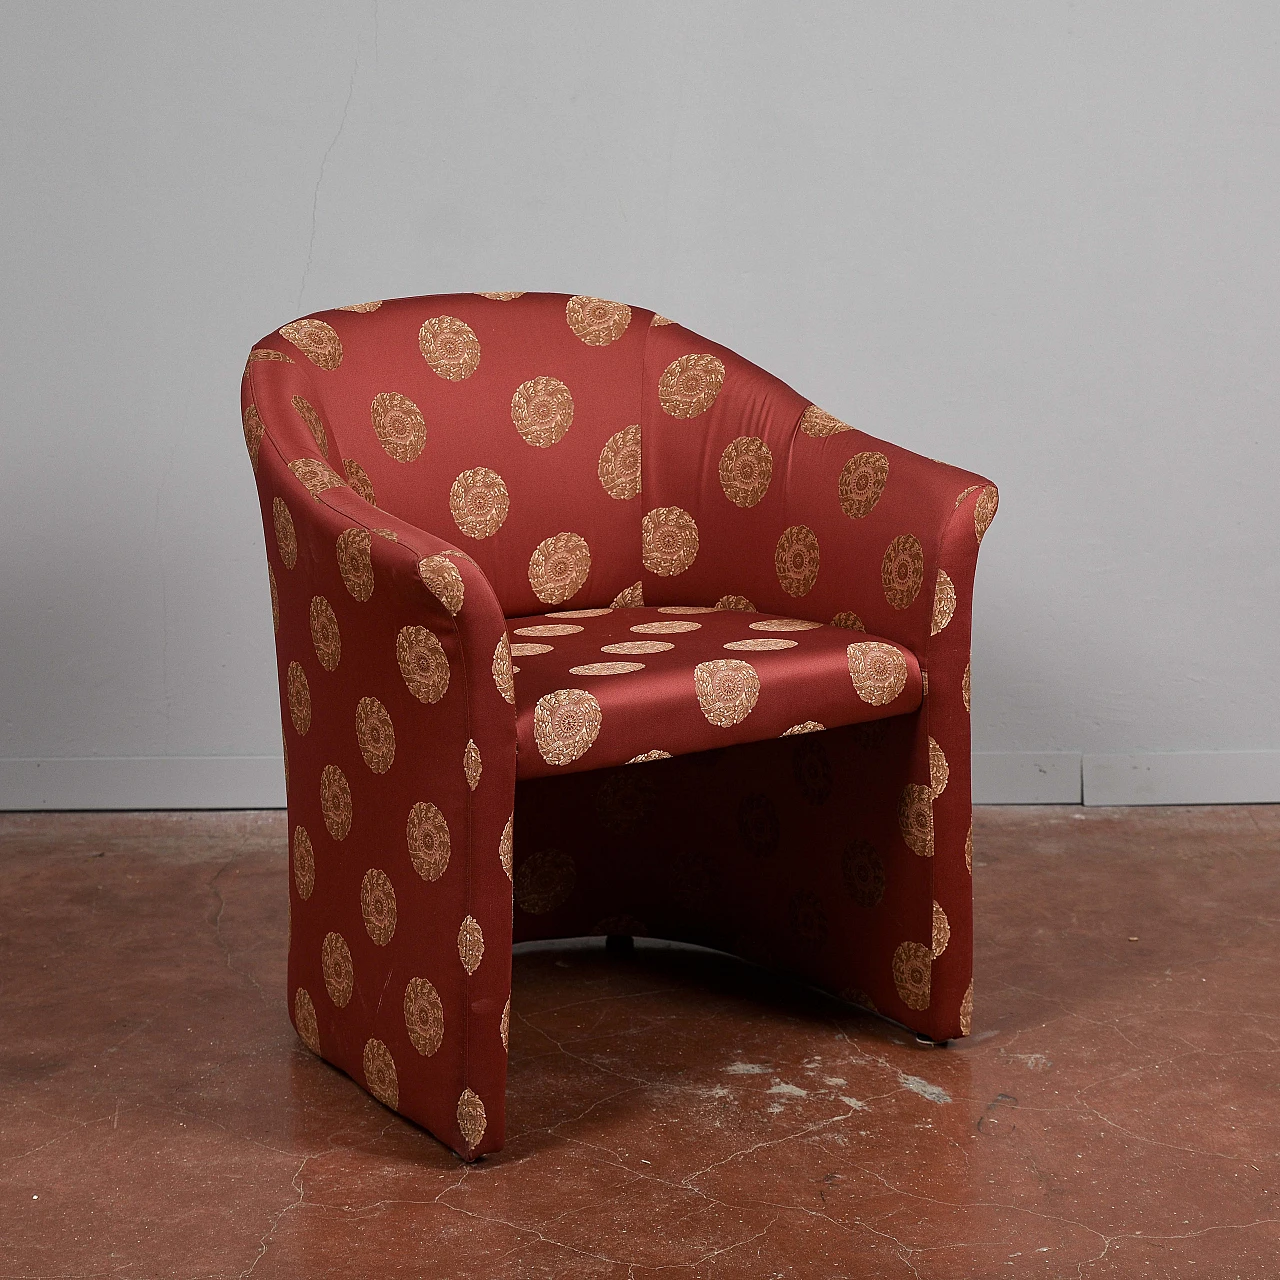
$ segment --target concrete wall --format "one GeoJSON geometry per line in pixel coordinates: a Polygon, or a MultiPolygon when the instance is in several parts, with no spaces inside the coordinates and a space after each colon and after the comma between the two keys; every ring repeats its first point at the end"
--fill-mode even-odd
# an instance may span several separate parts
{"type": "Polygon", "coordinates": [[[633,4],[222,3],[9,5],[0,20],[2,316],[0,710],[0,807],[241,805],[280,802],[279,721],[261,530],[238,421],[239,372],[251,341],[302,311],[376,297],[467,289],[567,289],[650,305],[734,347],[857,426],[993,476],[1003,499],[979,567],[974,667],[976,799],[1077,800],[1100,802],[1280,800],[1277,655],[1280,354],[1276,229],[1280,224],[1279,10],[1274,4],[633,4]]]}

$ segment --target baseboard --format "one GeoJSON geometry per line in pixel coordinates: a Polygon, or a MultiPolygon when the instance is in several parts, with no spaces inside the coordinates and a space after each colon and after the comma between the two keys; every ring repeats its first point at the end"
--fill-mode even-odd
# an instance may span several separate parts
{"type": "MultiPolygon", "coordinates": [[[[973,756],[973,799],[976,804],[1067,804],[1126,805],[1236,803],[1280,803],[1280,751],[1084,755],[1065,752],[1031,753],[979,752],[973,756]]],[[[283,808],[285,801],[282,761],[278,756],[98,757],[55,759],[0,759],[0,811],[283,808]]]]}
{"type": "Polygon", "coordinates": [[[1085,805],[1166,805],[1280,803],[1280,750],[1192,752],[1084,755],[1083,760],[1083,796],[1085,805]]]}
{"type": "Polygon", "coordinates": [[[1081,757],[1079,753],[1048,753],[976,752],[972,759],[972,791],[974,804],[1081,804],[1081,757]]]}
{"type": "Polygon", "coordinates": [[[286,805],[282,756],[163,756],[159,757],[99,757],[48,759],[0,759],[0,811],[282,808],[286,805]]]}

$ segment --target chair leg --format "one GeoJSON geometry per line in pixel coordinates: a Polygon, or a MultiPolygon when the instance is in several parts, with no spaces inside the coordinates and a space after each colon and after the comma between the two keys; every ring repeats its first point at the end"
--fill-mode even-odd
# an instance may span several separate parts
{"type": "Polygon", "coordinates": [[[618,955],[625,955],[634,951],[634,938],[630,935],[617,935],[611,934],[606,936],[606,951],[618,955]]]}

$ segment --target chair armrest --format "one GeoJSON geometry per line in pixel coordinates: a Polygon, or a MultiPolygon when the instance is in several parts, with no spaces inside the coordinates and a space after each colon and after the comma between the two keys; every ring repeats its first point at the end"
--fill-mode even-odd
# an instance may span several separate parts
{"type": "Polygon", "coordinates": [[[502,1146],[505,1055],[491,1051],[505,1041],[510,991],[511,881],[516,756],[515,701],[505,620],[491,585],[472,558],[441,539],[373,507],[330,467],[313,432],[291,403],[307,376],[290,363],[252,363],[243,387],[246,436],[259,490],[271,582],[286,757],[292,876],[289,988],[294,1022],[304,1042],[366,1084],[377,1097],[431,1128],[468,1158],[502,1146]]]}
{"type": "Polygon", "coordinates": [[[902,644],[924,661],[938,622],[968,614],[976,549],[996,509],[996,489],[981,476],[934,461],[854,429],[818,409],[781,381],[727,349],[673,324],[653,329],[646,352],[643,497],[646,514],[645,601],[654,604],[715,602],[725,596],[743,598],[759,609],[825,622],[835,619],[902,644]]]}

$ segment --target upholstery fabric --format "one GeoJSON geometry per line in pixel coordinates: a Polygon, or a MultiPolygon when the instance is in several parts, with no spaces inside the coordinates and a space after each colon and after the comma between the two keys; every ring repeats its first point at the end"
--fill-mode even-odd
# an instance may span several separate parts
{"type": "Polygon", "coordinates": [[[359,304],[294,320],[253,347],[243,376],[243,428],[261,499],[278,659],[290,828],[289,1010],[303,1043],[469,1159],[503,1146],[511,939],[625,931],[702,942],[780,966],[938,1039],[969,1033],[972,1006],[969,757],[970,599],[978,546],[997,508],[996,489],[980,477],[906,452],[840,422],[737,355],[649,311],[584,296],[506,293],[438,296],[359,304]],[[598,652],[618,634],[674,644],[645,656],[598,652]],[[568,760],[594,714],[581,698],[542,700],[564,689],[591,693],[601,721],[590,747],[568,760]],[[698,623],[698,630],[632,632],[629,617],[698,623]],[[574,674],[600,661],[645,663],[640,672],[574,674]],[[514,633],[547,624],[584,627],[550,641],[514,633]],[[751,625],[781,618],[822,625],[774,633],[751,625]],[[723,648],[750,639],[796,640],[795,647],[723,648]],[[553,764],[538,747],[539,704],[552,744],[553,764]]]}
{"type": "Polygon", "coordinates": [[[519,779],[655,759],[774,737],[801,734],[915,710],[920,701],[920,673],[915,657],[905,649],[849,630],[800,619],[703,606],[664,606],[659,608],[567,610],[508,622],[515,669],[519,779]]]}

